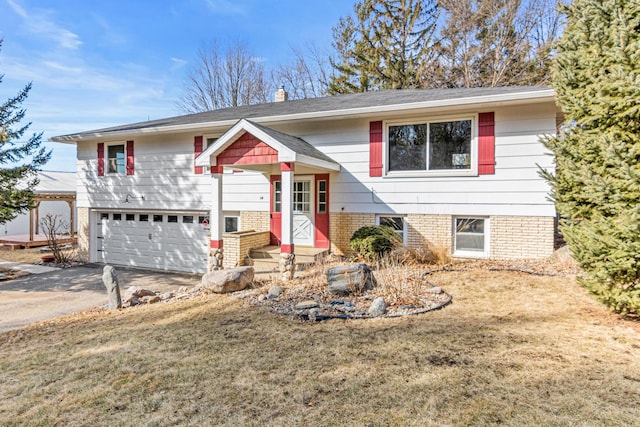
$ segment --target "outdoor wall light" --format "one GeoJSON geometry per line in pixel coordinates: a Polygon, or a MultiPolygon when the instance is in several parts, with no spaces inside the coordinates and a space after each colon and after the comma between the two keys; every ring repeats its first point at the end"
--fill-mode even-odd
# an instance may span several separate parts
{"type": "Polygon", "coordinates": [[[136,196],[129,194],[127,194],[125,198],[124,203],[129,203],[131,198],[131,200],[135,200],[139,199],[143,201],[145,200],[144,196],[136,196]]]}

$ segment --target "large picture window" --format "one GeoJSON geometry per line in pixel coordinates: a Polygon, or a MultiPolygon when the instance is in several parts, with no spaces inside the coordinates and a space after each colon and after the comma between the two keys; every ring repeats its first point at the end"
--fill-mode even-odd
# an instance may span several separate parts
{"type": "Polygon", "coordinates": [[[464,169],[471,169],[472,119],[462,120],[431,122],[415,124],[389,125],[388,130],[388,171],[434,171],[464,169]]]}

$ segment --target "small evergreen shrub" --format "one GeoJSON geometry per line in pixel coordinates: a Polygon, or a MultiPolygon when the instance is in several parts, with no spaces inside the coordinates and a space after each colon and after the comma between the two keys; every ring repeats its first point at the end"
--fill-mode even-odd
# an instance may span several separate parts
{"type": "Polygon", "coordinates": [[[380,226],[364,226],[355,231],[350,240],[350,248],[356,252],[364,258],[368,260],[374,260],[396,247],[400,246],[402,242],[399,235],[389,226],[382,225],[380,226]]]}

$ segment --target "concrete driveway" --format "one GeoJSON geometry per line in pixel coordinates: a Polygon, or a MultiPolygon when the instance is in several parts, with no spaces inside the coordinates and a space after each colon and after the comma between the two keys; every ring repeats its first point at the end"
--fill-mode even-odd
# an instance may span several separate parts
{"type": "MultiPolygon", "coordinates": [[[[37,321],[41,321],[103,305],[108,303],[106,289],[101,280],[103,265],[88,264],[66,269],[59,269],[38,274],[32,274],[17,279],[0,282],[0,332],[21,327],[37,321]]],[[[191,287],[200,283],[200,276],[157,272],[124,268],[116,268],[122,293],[130,286],[139,286],[156,291],[176,290],[182,286],[191,287]]]]}

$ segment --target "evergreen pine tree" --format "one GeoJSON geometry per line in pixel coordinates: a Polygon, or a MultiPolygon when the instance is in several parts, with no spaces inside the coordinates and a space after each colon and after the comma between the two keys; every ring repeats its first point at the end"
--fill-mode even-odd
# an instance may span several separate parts
{"type": "Polygon", "coordinates": [[[561,230],[575,257],[587,274],[581,283],[613,310],[623,314],[640,315],[640,3],[626,0],[575,0],[563,10],[567,16],[567,27],[557,46],[557,54],[552,69],[552,79],[558,102],[565,115],[565,123],[557,136],[545,140],[545,144],[555,155],[556,169],[554,174],[542,173],[552,184],[552,196],[562,217],[561,230]]]}
{"type": "MultiPolygon", "coordinates": [[[[38,182],[36,173],[49,159],[51,152],[47,152],[41,145],[42,134],[34,134],[25,141],[20,140],[28,129],[31,123],[22,126],[19,124],[25,116],[25,110],[21,109],[21,105],[27,97],[31,87],[30,82],[16,95],[0,105],[0,167],[0,225],[13,219],[19,214],[29,209],[33,201],[33,190],[38,182]]],[[[0,84],[4,76],[0,75],[0,84]]],[[[3,43],[0,38],[0,48],[3,43]]]]}
{"type": "Polygon", "coordinates": [[[337,72],[332,79],[329,86],[329,93],[333,94],[385,89],[407,89],[421,87],[419,71],[426,63],[434,58],[432,49],[434,36],[437,26],[437,9],[435,0],[364,0],[355,5],[355,21],[352,17],[342,18],[334,30],[334,46],[339,58],[331,62],[337,72]]]}

